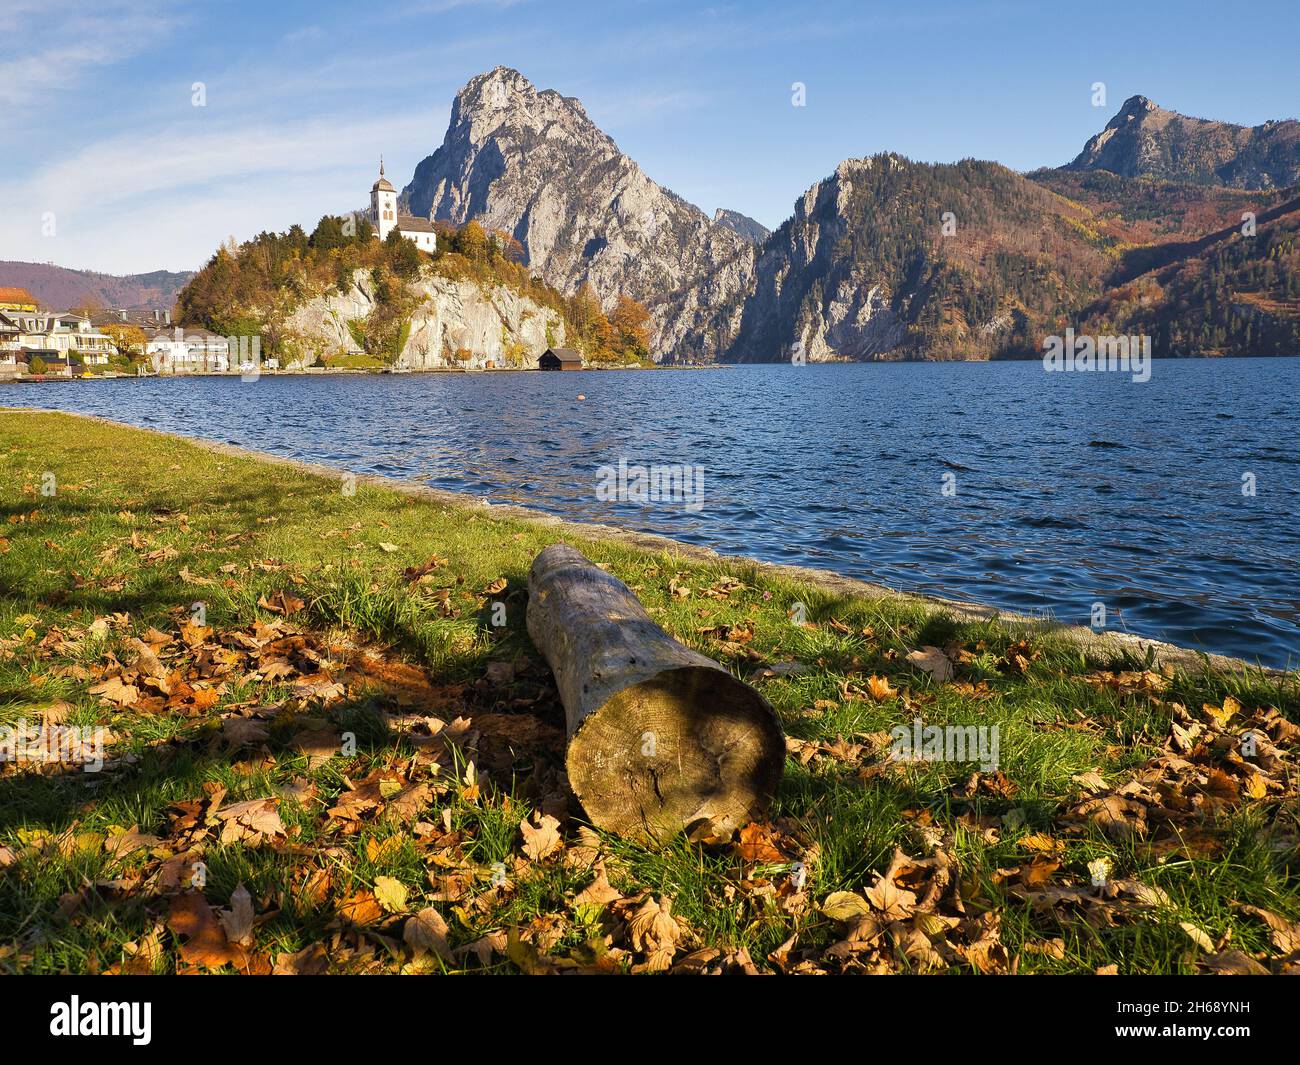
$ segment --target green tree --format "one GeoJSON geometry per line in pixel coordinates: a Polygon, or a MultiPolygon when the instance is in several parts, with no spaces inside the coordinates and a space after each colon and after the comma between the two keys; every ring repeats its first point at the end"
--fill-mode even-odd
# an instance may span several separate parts
{"type": "Polygon", "coordinates": [[[395,228],[388,235],[385,241],[385,252],[391,269],[396,276],[405,280],[411,280],[418,276],[421,264],[420,253],[414,242],[400,234],[395,228]]]}
{"type": "Polygon", "coordinates": [[[313,249],[319,251],[326,251],[344,246],[350,240],[343,234],[343,222],[338,216],[326,215],[321,218],[310,239],[310,244],[313,249]]]}

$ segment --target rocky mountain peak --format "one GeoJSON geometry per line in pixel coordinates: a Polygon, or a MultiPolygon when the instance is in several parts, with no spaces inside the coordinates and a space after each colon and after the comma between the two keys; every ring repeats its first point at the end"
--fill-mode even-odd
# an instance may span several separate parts
{"type": "Polygon", "coordinates": [[[1149,112],[1159,110],[1158,106],[1145,96],[1135,95],[1125,101],[1116,115],[1111,121],[1110,125],[1115,125],[1125,121],[1131,121],[1135,119],[1139,119],[1149,112]]]}
{"type": "Polygon", "coordinates": [[[714,223],[727,228],[753,243],[761,244],[770,234],[770,230],[754,219],[740,212],[723,208],[717,208],[713,217],[714,223]]]}
{"type": "Polygon", "coordinates": [[[591,122],[580,102],[575,98],[563,96],[554,90],[539,90],[520,72],[510,67],[500,66],[471,79],[456,96],[453,106],[449,133],[457,132],[475,142],[482,142],[504,127],[537,134],[558,123],[570,135],[581,133],[589,139],[605,142],[610,151],[618,151],[612,141],[591,122]]]}
{"type": "Polygon", "coordinates": [[[1293,121],[1272,121],[1253,127],[1183,115],[1160,107],[1144,96],[1136,95],[1129,98],[1101,132],[1089,139],[1082,152],[1064,170],[1106,170],[1126,177],[1149,176],[1173,181],[1249,189],[1280,188],[1300,182],[1300,123],[1293,121]]]}
{"type": "Polygon", "coordinates": [[[402,192],[402,202],[413,214],[462,224],[472,218],[489,227],[510,233],[523,247],[527,263],[549,283],[568,293],[590,283],[608,310],[622,294],[650,305],[715,273],[722,265],[754,257],[751,242],[653,181],[590,120],[580,102],[553,90],[539,90],[517,70],[502,66],[473,78],[457,95],[443,144],[417,166],[412,182],[402,192]]]}

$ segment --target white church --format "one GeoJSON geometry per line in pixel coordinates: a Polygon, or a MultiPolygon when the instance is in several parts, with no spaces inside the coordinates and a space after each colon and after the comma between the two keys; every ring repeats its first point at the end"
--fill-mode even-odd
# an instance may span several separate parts
{"type": "Polygon", "coordinates": [[[397,205],[398,193],[385,177],[383,162],[381,156],[379,176],[372,187],[369,219],[382,242],[394,228],[402,236],[411,239],[421,251],[432,253],[437,249],[436,233],[431,221],[400,212],[397,205]]]}

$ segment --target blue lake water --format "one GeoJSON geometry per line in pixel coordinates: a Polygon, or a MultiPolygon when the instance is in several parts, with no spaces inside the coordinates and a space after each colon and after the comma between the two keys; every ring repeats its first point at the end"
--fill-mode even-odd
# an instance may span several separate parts
{"type": "Polygon", "coordinates": [[[660,533],[729,553],[820,567],[902,589],[982,602],[1086,624],[1097,601],[1105,605],[1111,627],[1278,666],[1300,662],[1300,359],[1157,360],[1146,384],[1119,373],[1045,373],[1039,363],[928,363],[752,367],[664,372],[419,374],[386,376],[154,379],[15,386],[0,392],[0,403],[73,410],[363,472],[404,478],[503,502],[660,533]],[[629,463],[703,466],[702,509],[671,503],[601,502],[596,496],[600,466],[629,463]],[[1243,494],[1244,475],[1253,474],[1255,495],[1243,494]]]}

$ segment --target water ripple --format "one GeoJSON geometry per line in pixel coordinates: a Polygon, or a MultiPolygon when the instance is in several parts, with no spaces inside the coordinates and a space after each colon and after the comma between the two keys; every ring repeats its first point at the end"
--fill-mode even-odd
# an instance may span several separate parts
{"type": "Polygon", "coordinates": [[[1294,359],[1158,361],[1149,384],[1110,374],[1044,374],[1037,363],[876,364],[852,366],[760,366],[701,372],[562,374],[440,374],[369,377],[265,377],[253,384],[225,378],[99,381],[55,388],[18,386],[5,391],[8,403],[70,409],[364,472],[399,477],[574,517],[669,535],[729,552],[832,569],[883,584],[1086,622],[1096,601],[1127,630],[1279,666],[1300,661],[1300,454],[1300,408],[1276,400],[1300,392],[1300,362],[1294,359]],[[598,468],[629,461],[704,466],[705,509],[599,502],[594,494],[598,468]],[[1244,474],[1253,473],[1256,495],[1242,494],[1244,474]]]}

